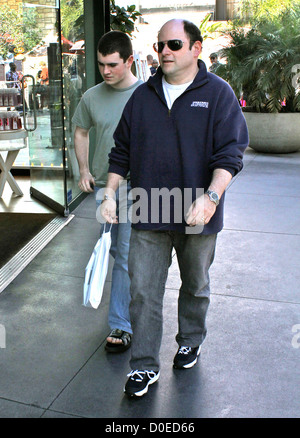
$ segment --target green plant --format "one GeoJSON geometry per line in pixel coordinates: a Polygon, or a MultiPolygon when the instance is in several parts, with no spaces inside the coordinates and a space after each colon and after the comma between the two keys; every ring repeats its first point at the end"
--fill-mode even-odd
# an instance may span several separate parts
{"type": "Polygon", "coordinates": [[[16,54],[26,52],[30,50],[42,40],[42,32],[36,23],[36,12],[32,9],[27,8],[23,10],[21,6],[17,11],[7,6],[0,7],[0,54],[5,60],[9,52],[12,52],[16,54]]]}
{"type": "Polygon", "coordinates": [[[230,44],[218,53],[226,60],[226,64],[220,65],[215,72],[230,83],[238,98],[243,94],[248,106],[257,112],[300,112],[300,98],[299,87],[295,86],[295,66],[300,64],[300,8],[286,10],[275,19],[270,20],[266,19],[258,20],[251,28],[235,27],[228,33],[230,40],[230,44]]]}
{"type": "Polygon", "coordinates": [[[136,11],[136,5],[127,6],[127,9],[120,7],[116,5],[114,0],[111,0],[110,5],[110,24],[112,30],[118,30],[126,33],[131,36],[133,31],[135,30],[135,22],[141,14],[140,12],[136,11]]]}
{"type": "Polygon", "coordinates": [[[219,32],[221,27],[222,27],[222,23],[219,22],[215,23],[210,23],[211,13],[208,13],[203,20],[202,20],[200,25],[199,28],[204,41],[208,38],[212,38],[212,34],[216,32],[219,32]]]}
{"type": "Polygon", "coordinates": [[[253,24],[258,21],[265,20],[272,21],[277,19],[285,10],[293,8],[295,5],[299,4],[299,0],[242,0],[239,11],[240,17],[240,21],[246,23],[251,22],[249,23],[253,24]]]}
{"type": "Polygon", "coordinates": [[[73,42],[79,40],[84,39],[84,6],[82,0],[61,0],[60,4],[61,8],[61,21],[62,33],[64,37],[73,42]]]}

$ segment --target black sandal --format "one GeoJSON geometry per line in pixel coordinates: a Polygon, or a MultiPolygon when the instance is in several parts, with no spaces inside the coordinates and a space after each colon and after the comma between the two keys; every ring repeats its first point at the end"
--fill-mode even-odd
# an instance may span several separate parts
{"type": "Polygon", "coordinates": [[[113,329],[107,337],[111,337],[122,340],[122,343],[111,343],[107,341],[106,345],[105,346],[105,350],[111,353],[118,353],[126,351],[131,345],[131,339],[132,335],[129,333],[119,329],[113,329]]]}

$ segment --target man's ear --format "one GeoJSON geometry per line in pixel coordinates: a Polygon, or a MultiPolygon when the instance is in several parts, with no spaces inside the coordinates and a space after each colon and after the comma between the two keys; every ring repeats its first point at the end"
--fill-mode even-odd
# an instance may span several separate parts
{"type": "Polygon", "coordinates": [[[134,60],[134,56],[132,55],[130,55],[126,62],[128,67],[131,68],[132,65],[134,60]]]}
{"type": "Polygon", "coordinates": [[[202,43],[200,41],[196,41],[193,45],[193,49],[195,54],[196,55],[194,56],[198,58],[202,51],[202,43]]]}

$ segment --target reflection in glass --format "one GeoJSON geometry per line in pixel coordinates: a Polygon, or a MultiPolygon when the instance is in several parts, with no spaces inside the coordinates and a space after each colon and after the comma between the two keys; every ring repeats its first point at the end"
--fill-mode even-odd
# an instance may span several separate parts
{"type": "Polygon", "coordinates": [[[63,88],[64,94],[64,126],[66,153],[67,194],[68,202],[75,198],[80,192],[77,184],[79,179],[79,170],[75,154],[74,145],[74,134],[71,121],[76,108],[82,95],[86,90],[85,57],[84,15],[83,4],[83,0],[77,0],[71,1],[61,0],[61,25],[62,33],[61,37],[62,47],[63,88]]]}
{"type": "MultiPolygon", "coordinates": [[[[6,96],[5,90],[11,91],[5,80],[11,63],[16,64],[16,82],[21,101],[2,104],[18,114],[18,121],[24,116],[23,125],[29,135],[25,140],[27,147],[21,149],[13,167],[30,169],[31,194],[51,206],[58,205],[57,211],[68,211],[68,205],[80,192],[77,185],[79,174],[73,143],[73,136],[71,120],[80,98],[86,89],[85,70],[84,0],[23,0],[18,8],[13,8],[8,5],[0,5],[0,33],[6,35],[6,40],[1,42],[0,67],[0,90],[6,96]],[[23,86],[22,93],[20,83],[23,76],[23,86]]],[[[12,141],[21,142],[24,147],[24,140],[18,138],[12,141]]]]}
{"type": "Polygon", "coordinates": [[[31,17],[30,21],[26,18],[26,34],[35,33],[35,45],[18,57],[18,68],[24,75],[31,75],[27,78],[24,93],[26,104],[25,119],[26,125],[29,129],[28,138],[28,148],[22,150],[15,163],[15,167],[25,167],[30,168],[31,187],[33,195],[45,202],[49,199],[62,206],[69,204],[80,192],[77,186],[79,172],[73,144],[73,137],[71,119],[82,94],[86,89],[85,70],[84,19],[83,0],[60,1],[60,10],[56,0],[48,1],[47,6],[38,1],[28,0],[23,2],[23,20],[27,17],[31,17]],[[37,122],[35,130],[33,126],[35,117],[37,122]]]}

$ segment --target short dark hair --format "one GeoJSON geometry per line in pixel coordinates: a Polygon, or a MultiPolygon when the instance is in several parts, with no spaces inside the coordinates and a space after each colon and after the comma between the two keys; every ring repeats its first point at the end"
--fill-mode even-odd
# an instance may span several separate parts
{"type": "Polygon", "coordinates": [[[131,41],[128,35],[120,31],[110,31],[101,37],[98,43],[97,51],[104,56],[118,52],[122,60],[123,58],[124,64],[128,59],[133,53],[133,50],[131,41]]]}
{"type": "Polygon", "coordinates": [[[203,40],[203,37],[202,37],[200,29],[193,23],[189,21],[185,20],[183,20],[184,32],[186,33],[190,40],[190,49],[191,49],[195,41],[200,41],[202,44],[203,40]]]}

